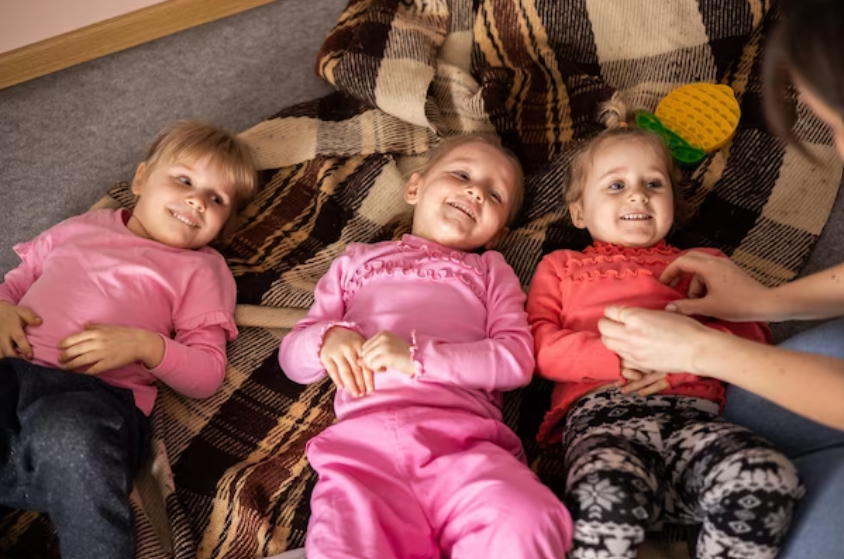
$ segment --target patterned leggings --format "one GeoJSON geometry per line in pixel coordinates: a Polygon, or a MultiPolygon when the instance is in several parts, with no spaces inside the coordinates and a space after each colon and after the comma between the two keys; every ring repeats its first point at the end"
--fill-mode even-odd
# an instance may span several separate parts
{"type": "Polygon", "coordinates": [[[718,404],[697,398],[677,396],[624,396],[614,389],[580,398],[566,416],[563,429],[566,470],[566,502],[575,523],[574,542],[570,557],[595,559],[634,558],[647,530],[665,522],[702,525],[696,549],[697,558],[775,558],[789,526],[795,504],[804,492],[793,465],[764,439],[717,416],[718,404]]]}

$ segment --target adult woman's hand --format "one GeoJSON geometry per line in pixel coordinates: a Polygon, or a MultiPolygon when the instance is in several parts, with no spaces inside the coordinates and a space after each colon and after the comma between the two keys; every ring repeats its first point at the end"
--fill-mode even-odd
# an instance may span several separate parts
{"type": "Polygon", "coordinates": [[[767,303],[770,298],[770,289],[751,278],[730,260],[695,251],[690,251],[670,264],[659,278],[662,283],[674,286],[687,274],[693,274],[688,299],[675,301],[666,306],[666,310],[686,315],[697,315],[713,317],[731,321],[763,321],[772,319],[767,303]]]}
{"type": "Polygon", "coordinates": [[[669,312],[627,307],[607,307],[598,325],[603,341],[607,348],[619,355],[623,362],[636,369],[666,372],[688,372],[697,373],[695,365],[700,352],[705,351],[714,340],[713,336],[726,335],[706,327],[690,318],[669,312]]]}

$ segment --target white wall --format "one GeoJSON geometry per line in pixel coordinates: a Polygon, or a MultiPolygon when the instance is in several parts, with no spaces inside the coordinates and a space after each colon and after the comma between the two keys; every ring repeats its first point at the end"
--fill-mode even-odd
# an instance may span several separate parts
{"type": "Polygon", "coordinates": [[[0,0],[0,53],[6,52],[102,21],[162,2],[163,0],[0,0]]]}

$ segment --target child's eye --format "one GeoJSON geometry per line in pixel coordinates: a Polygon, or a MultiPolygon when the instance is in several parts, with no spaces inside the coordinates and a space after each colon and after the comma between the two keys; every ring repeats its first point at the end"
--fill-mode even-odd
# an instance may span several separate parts
{"type": "Polygon", "coordinates": [[[625,185],[621,182],[617,182],[609,185],[607,189],[612,190],[616,191],[624,189],[625,185]]]}
{"type": "Polygon", "coordinates": [[[192,184],[190,178],[186,176],[182,175],[181,175],[177,177],[178,181],[187,186],[189,186],[192,184]]]}
{"type": "Polygon", "coordinates": [[[215,195],[211,197],[212,202],[213,202],[218,205],[222,205],[224,203],[222,198],[219,196],[215,195]]]}
{"type": "Polygon", "coordinates": [[[653,181],[650,181],[646,183],[647,188],[649,188],[654,189],[659,188],[662,186],[662,182],[657,180],[653,181]]]}
{"type": "Polygon", "coordinates": [[[497,192],[494,191],[490,193],[490,197],[497,202],[501,202],[503,200],[502,199],[501,195],[497,192]]]}
{"type": "Polygon", "coordinates": [[[464,181],[469,179],[469,174],[463,171],[452,171],[452,175],[459,179],[464,181]]]}

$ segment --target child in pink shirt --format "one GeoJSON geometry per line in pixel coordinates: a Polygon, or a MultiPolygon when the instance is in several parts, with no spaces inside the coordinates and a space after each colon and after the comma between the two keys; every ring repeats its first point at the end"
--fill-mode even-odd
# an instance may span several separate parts
{"type": "Polygon", "coordinates": [[[532,340],[524,310],[525,297],[513,270],[493,248],[506,232],[506,224],[518,211],[524,191],[519,162],[496,143],[479,136],[464,136],[445,142],[423,169],[412,175],[405,187],[405,199],[414,206],[412,233],[395,242],[350,245],[318,283],[311,312],[283,340],[278,358],[283,371],[294,381],[307,384],[329,376],[336,386],[335,407],[338,422],[307,443],[308,460],[320,476],[312,496],[306,551],[309,559],[395,559],[455,557],[562,558],[571,543],[570,517],[564,507],[525,465],[520,440],[501,422],[500,393],[529,383],[533,370],[532,340]]]}
{"type": "MultiPolygon", "coordinates": [[[[608,305],[625,305],[657,309],[688,295],[690,281],[671,286],[659,282],[660,273],[684,252],[664,242],[673,225],[679,198],[677,194],[678,175],[669,152],[659,136],[632,128],[626,108],[615,100],[605,108],[608,122],[615,125],[591,141],[573,159],[565,195],[573,225],[587,229],[595,242],[583,251],[562,250],[546,255],[536,271],[526,305],[535,338],[538,374],[556,382],[552,405],[539,434],[540,442],[562,442],[565,452],[566,500],[575,521],[572,558],[633,559],[646,531],[664,521],[682,524],[701,524],[695,558],[735,557],[775,558],[790,523],[792,509],[803,492],[793,464],[761,438],[718,417],[725,390],[720,382],[684,373],[656,373],[631,369],[603,344],[597,325],[608,305]]],[[[709,320],[706,326],[765,343],[770,335],[766,325],[758,323],[733,323],[709,320]]],[[[723,256],[715,249],[696,249],[723,256]]]]}
{"type": "Polygon", "coordinates": [[[134,210],[99,210],[68,219],[26,243],[14,247],[23,262],[0,283],[0,505],[48,513],[57,530],[63,559],[102,558],[134,558],[134,530],[129,498],[134,474],[147,453],[149,427],[147,418],[155,401],[157,379],[189,397],[206,398],[215,392],[225,376],[226,341],[234,338],[235,283],[222,255],[207,246],[231,224],[239,208],[252,196],[256,186],[255,168],[247,147],[227,132],[206,124],[180,121],[160,136],[136,171],[132,188],[138,199],[134,210]]]}

